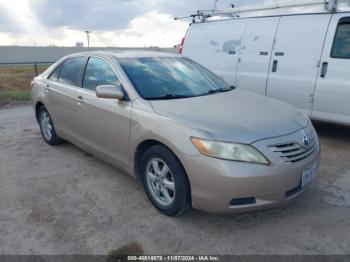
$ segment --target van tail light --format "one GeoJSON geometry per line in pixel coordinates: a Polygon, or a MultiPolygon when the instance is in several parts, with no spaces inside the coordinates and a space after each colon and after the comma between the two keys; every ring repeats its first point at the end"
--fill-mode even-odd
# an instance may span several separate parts
{"type": "Polygon", "coordinates": [[[179,53],[182,54],[183,53],[183,49],[185,41],[185,36],[184,39],[183,37],[180,45],[179,48],[179,53]]]}
{"type": "Polygon", "coordinates": [[[34,84],[35,83],[33,79],[30,84],[30,89],[32,89],[34,85],[34,84]]]}

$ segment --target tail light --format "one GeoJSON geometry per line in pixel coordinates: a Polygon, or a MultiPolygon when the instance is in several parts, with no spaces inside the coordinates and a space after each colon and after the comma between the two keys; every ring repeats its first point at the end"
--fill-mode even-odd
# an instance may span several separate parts
{"type": "Polygon", "coordinates": [[[183,49],[185,41],[185,37],[184,37],[181,42],[180,46],[179,47],[179,53],[182,54],[183,53],[183,49]]]}
{"type": "Polygon", "coordinates": [[[30,84],[30,89],[32,89],[34,85],[34,84],[35,83],[33,79],[30,84]]]}

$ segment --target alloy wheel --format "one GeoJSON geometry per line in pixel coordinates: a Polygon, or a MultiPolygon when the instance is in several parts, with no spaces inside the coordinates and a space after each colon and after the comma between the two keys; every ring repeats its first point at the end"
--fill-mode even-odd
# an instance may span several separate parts
{"type": "Polygon", "coordinates": [[[149,190],[155,201],[159,204],[164,207],[168,207],[172,205],[175,199],[175,181],[171,171],[167,164],[162,160],[158,158],[152,158],[148,163],[146,169],[146,178],[147,186],[149,190]]]}

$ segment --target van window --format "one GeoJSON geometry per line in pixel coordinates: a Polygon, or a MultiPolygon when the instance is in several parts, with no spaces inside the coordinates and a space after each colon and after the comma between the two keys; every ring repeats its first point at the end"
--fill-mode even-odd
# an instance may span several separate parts
{"type": "Polygon", "coordinates": [[[120,86],[121,84],[119,80],[111,66],[103,59],[94,57],[91,57],[88,62],[85,72],[83,83],[83,87],[92,91],[96,91],[96,87],[102,85],[109,85],[120,86]]]}
{"type": "Polygon", "coordinates": [[[62,66],[59,77],[59,82],[61,82],[66,83],[71,85],[80,86],[79,80],[80,78],[80,74],[85,58],[83,57],[75,57],[77,58],[72,58],[65,61],[62,66]]]}
{"type": "Polygon", "coordinates": [[[340,21],[340,22],[337,29],[332,50],[331,57],[334,58],[350,59],[350,18],[347,19],[343,20],[340,21]]]}

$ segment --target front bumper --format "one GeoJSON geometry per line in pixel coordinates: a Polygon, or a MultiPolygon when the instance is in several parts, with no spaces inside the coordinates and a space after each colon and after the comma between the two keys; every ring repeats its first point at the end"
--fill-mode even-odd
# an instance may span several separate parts
{"type": "Polygon", "coordinates": [[[315,136],[316,150],[310,155],[298,163],[287,163],[276,153],[271,151],[267,146],[278,141],[287,141],[299,136],[299,132],[283,137],[267,140],[263,140],[253,144],[257,148],[267,156],[272,163],[269,165],[265,165],[222,160],[209,157],[203,155],[191,156],[187,156],[181,159],[187,172],[191,186],[192,206],[197,209],[212,213],[234,213],[252,211],[276,206],[284,203],[300,194],[306,188],[301,188],[302,171],[316,163],[318,168],[320,159],[320,150],[319,143],[316,133],[315,136]],[[247,199],[254,199],[254,202],[246,204],[247,199]],[[238,201],[231,202],[234,199],[238,199],[238,201]]]}

